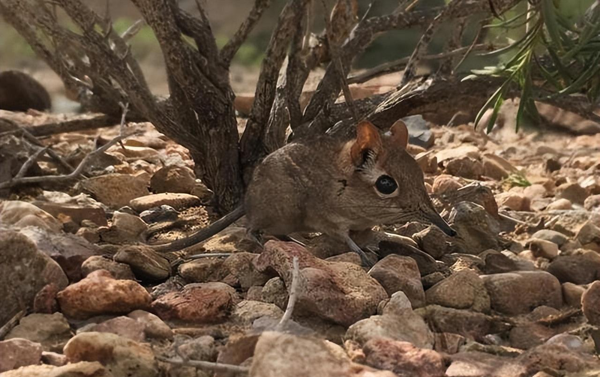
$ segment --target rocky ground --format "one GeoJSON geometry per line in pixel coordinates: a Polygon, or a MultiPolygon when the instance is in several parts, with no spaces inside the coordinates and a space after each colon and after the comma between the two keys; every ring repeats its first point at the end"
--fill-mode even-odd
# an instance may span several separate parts
{"type": "MultiPolygon", "coordinates": [[[[600,135],[577,136],[549,131],[516,132],[508,125],[486,135],[467,124],[452,128],[433,126],[416,119],[410,120],[411,151],[426,174],[426,182],[439,210],[458,232],[458,238],[449,238],[436,228],[414,222],[383,227],[363,241],[378,250],[380,261],[370,270],[361,267],[358,255],[315,234],[303,237],[309,248],[271,239],[262,248],[246,237],[243,220],[212,239],[179,253],[159,253],[142,243],[154,244],[182,237],[214,220],[210,192],[194,175],[189,153],[144,123],[128,125],[141,132],[110,148],[85,169],[85,179],[23,187],[1,193],[10,200],[0,202],[0,298],[0,376],[229,376],[246,373],[252,376],[600,376],[600,141],[600,135]],[[296,299],[291,320],[281,322],[291,291],[296,299]],[[203,253],[220,254],[190,261],[185,256],[203,253]],[[292,291],[294,257],[299,264],[295,287],[292,291]],[[202,362],[227,364],[224,368],[202,362]],[[182,365],[165,362],[165,358],[177,361],[182,365]]],[[[43,141],[76,166],[94,147],[118,135],[118,128],[57,135],[43,141]]],[[[0,139],[0,181],[7,180],[6,172],[17,171],[31,153],[20,136],[4,132],[0,139]]],[[[33,125],[60,117],[33,112],[23,115],[4,112],[0,116],[33,125]]],[[[61,170],[54,160],[42,159],[29,170],[34,175],[58,174],[61,170]]]]}

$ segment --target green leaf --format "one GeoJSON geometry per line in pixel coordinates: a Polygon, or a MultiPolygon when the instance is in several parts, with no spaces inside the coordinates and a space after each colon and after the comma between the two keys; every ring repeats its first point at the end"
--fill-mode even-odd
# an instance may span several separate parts
{"type": "Polygon", "coordinates": [[[546,29],[550,37],[550,41],[557,47],[559,51],[562,51],[563,49],[562,41],[560,31],[560,27],[558,23],[556,13],[556,9],[554,5],[553,0],[541,0],[540,2],[542,15],[546,29]]]}

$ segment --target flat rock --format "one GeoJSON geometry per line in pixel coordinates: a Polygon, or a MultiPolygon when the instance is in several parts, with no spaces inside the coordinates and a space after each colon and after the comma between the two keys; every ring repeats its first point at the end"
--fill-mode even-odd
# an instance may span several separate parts
{"type": "Polygon", "coordinates": [[[444,356],[434,350],[419,348],[410,343],[383,338],[375,338],[370,340],[364,345],[363,350],[366,357],[366,364],[381,370],[388,370],[393,372],[400,376],[429,377],[445,377],[446,361],[444,356]]]}
{"type": "Polygon", "coordinates": [[[87,332],[79,333],[69,341],[64,349],[64,353],[70,363],[75,363],[83,361],[96,361],[100,362],[116,376],[145,377],[152,377],[159,376],[159,370],[157,367],[151,347],[111,333],[87,332]]]}
{"type": "Polygon", "coordinates": [[[575,237],[582,245],[595,244],[600,246],[600,227],[595,224],[592,220],[589,220],[580,228],[575,237]]]}
{"type": "Polygon", "coordinates": [[[136,309],[145,309],[149,307],[151,302],[151,297],[147,291],[140,285],[136,282],[129,280],[116,280],[107,270],[99,270],[91,273],[84,279],[77,283],[71,285],[65,289],[58,293],[57,297],[63,313],[70,317],[77,318],[88,318],[96,315],[105,314],[126,314],[136,309]]]}
{"type": "Polygon", "coordinates": [[[120,336],[137,342],[141,342],[145,341],[145,325],[131,318],[123,316],[119,316],[92,326],[85,331],[116,334],[120,336]]]}
{"type": "Polygon", "coordinates": [[[585,200],[589,195],[588,191],[576,183],[565,183],[556,188],[556,197],[560,199],[566,199],[573,203],[583,205],[585,200]]]}
{"type": "Polygon", "coordinates": [[[116,377],[112,373],[99,362],[80,362],[78,363],[73,363],[62,366],[44,365],[32,365],[9,371],[2,374],[2,377],[116,377]]]}
{"type": "Polygon", "coordinates": [[[39,364],[42,356],[42,348],[41,344],[20,338],[14,338],[0,341],[0,373],[25,366],[39,364]]]}
{"type": "Polygon", "coordinates": [[[135,310],[127,315],[144,326],[144,332],[145,336],[149,338],[164,339],[173,339],[173,332],[170,327],[157,316],[154,314],[147,312],[143,310],[135,310]]]}
{"type": "Polygon", "coordinates": [[[454,176],[457,176],[469,179],[480,179],[484,172],[484,168],[481,162],[475,159],[468,157],[459,157],[457,158],[448,159],[445,163],[446,172],[454,176]]]}
{"type": "Polygon", "coordinates": [[[491,299],[491,308],[505,314],[524,314],[529,312],[538,306],[545,305],[559,309],[562,304],[562,292],[560,282],[552,274],[542,271],[520,271],[516,272],[481,276],[484,282],[491,299]]]}
{"type": "Polygon", "coordinates": [[[426,320],[426,322],[431,323],[439,332],[459,334],[470,339],[479,339],[488,334],[505,331],[509,328],[505,324],[490,316],[468,310],[463,310],[443,307],[436,305],[430,305],[423,308],[417,309],[416,312],[426,320]]]}
{"type": "Polygon", "coordinates": [[[593,251],[577,255],[561,255],[551,262],[547,269],[547,271],[555,276],[561,283],[568,282],[576,284],[588,284],[600,278],[600,255],[593,251]]]}
{"type": "Polygon", "coordinates": [[[166,166],[156,171],[152,177],[150,183],[151,190],[155,193],[163,193],[167,192],[178,193],[191,193],[194,188],[196,178],[192,170],[184,166],[170,165],[171,166],[166,166]]]}
{"type": "Polygon", "coordinates": [[[363,318],[375,313],[379,302],[389,298],[383,287],[360,267],[350,263],[334,262],[326,262],[315,257],[304,248],[294,243],[277,241],[269,241],[265,244],[263,253],[255,261],[255,266],[259,272],[264,272],[270,268],[275,270],[283,280],[287,288],[291,285],[292,277],[292,263],[293,257],[297,257],[300,268],[300,277],[298,287],[298,294],[295,309],[298,314],[314,315],[341,325],[348,326],[363,318]]]}
{"type": "Polygon", "coordinates": [[[199,205],[201,204],[200,200],[197,196],[181,193],[161,193],[159,194],[153,194],[134,198],[128,203],[132,208],[138,212],[141,212],[155,207],[159,207],[163,205],[168,205],[178,210],[199,205]]]}
{"type": "Polygon", "coordinates": [[[4,324],[20,311],[24,305],[29,306],[33,304],[36,294],[46,286],[52,283],[61,290],[68,285],[68,279],[59,265],[47,255],[37,249],[34,243],[22,234],[10,230],[0,229],[0,277],[0,297],[2,297],[2,304],[0,308],[0,326],[4,324]]]}
{"type": "Polygon", "coordinates": [[[143,233],[147,230],[148,226],[140,217],[132,214],[120,211],[115,211],[112,220],[112,225],[104,231],[100,232],[100,236],[104,242],[107,242],[115,244],[132,243],[138,241],[143,233]]]}
{"type": "Polygon", "coordinates": [[[431,287],[426,293],[427,304],[437,304],[443,306],[459,309],[469,309],[480,312],[486,312],[490,310],[490,298],[482,280],[477,274],[469,270],[463,270],[455,273],[431,287]]]}
{"type": "Polygon", "coordinates": [[[18,325],[7,334],[6,339],[20,338],[41,344],[44,351],[60,351],[64,345],[70,338],[72,334],[69,324],[66,319],[61,313],[47,314],[41,314],[33,313],[21,319],[18,325]]]}
{"type": "Polygon", "coordinates": [[[128,264],[116,262],[111,259],[107,258],[103,256],[91,256],[83,262],[81,268],[83,277],[87,276],[94,271],[101,270],[106,270],[110,272],[116,279],[124,279],[135,280],[135,276],[132,271],[128,264]]]}
{"type": "Polygon", "coordinates": [[[57,219],[47,212],[30,203],[19,201],[4,201],[0,203],[0,225],[1,225],[18,229],[30,226],[35,226],[54,233],[59,233],[62,229],[62,224],[57,219]]]}
{"type": "Polygon", "coordinates": [[[543,229],[534,233],[531,238],[534,239],[540,239],[552,242],[556,244],[560,247],[568,241],[568,237],[562,233],[552,230],[547,229],[543,229]]]}
{"type": "Polygon", "coordinates": [[[504,377],[508,376],[515,377],[524,377],[529,375],[526,367],[517,362],[511,358],[498,356],[481,352],[472,352],[461,352],[452,356],[452,361],[446,372],[447,377],[504,377]]]}
{"type": "Polygon", "coordinates": [[[140,197],[146,196],[149,192],[145,181],[128,174],[116,174],[111,174],[103,175],[86,179],[80,182],[79,186],[82,191],[92,195],[95,199],[111,208],[118,208],[129,205],[131,200],[140,197]]]}
{"type": "Polygon", "coordinates": [[[600,326],[600,281],[597,281],[592,284],[589,287],[582,296],[581,303],[583,312],[590,324],[596,326],[600,326]]]}
{"type": "Polygon", "coordinates": [[[243,300],[236,305],[233,309],[232,316],[233,320],[244,325],[250,325],[257,319],[263,317],[269,317],[279,319],[283,316],[283,312],[280,308],[273,304],[257,301],[243,300]]]}
{"type": "Polygon", "coordinates": [[[143,281],[154,282],[160,282],[166,280],[171,274],[171,266],[169,261],[150,247],[141,245],[134,245],[121,247],[114,257],[115,261],[129,265],[136,277],[143,281]]]}
{"type": "Polygon", "coordinates": [[[378,310],[378,314],[380,312],[384,315],[400,315],[406,310],[413,310],[412,305],[409,299],[404,292],[398,291],[391,295],[390,299],[386,303],[384,300],[381,310],[378,310]]]}
{"type": "Polygon", "coordinates": [[[253,261],[260,255],[247,252],[237,252],[226,258],[222,267],[228,271],[228,275],[224,277],[224,281],[226,281],[235,287],[240,287],[244,290],[246,290],[252,286],[260,286],[265,284],[269,280],[271,276],[256,270],[253,261]]]}
{"type": "Polygon", "coordinates": [[[418,347],[423,348],[432,349],[434,338],[423,318],[410,309],[397,314],[391,315],[376,315],[366,319],[361,320],[350,326],[345,336],[345,339],[355,341],[362,345],[372,339],[382,337],[400,341],[406,341],[418,347]]]}
{"type": "Polygon", "coordinates": [[[558,245],[550,241],[538,239],[531,239],[528,243],[529,248],[535,257],[542,257],[547,259],[552,260],[558,256],[559,250],[558,245]]]}
{"type": "Polygon", "coordinates": [[[314,376],[325,377],[348,377],[352,376],[375,377],[395,377],[394,373],[387,371],[379,371],[366,366],[352,363],[343,350],[338,346],[324,340],[308,337],[303,337],[274,332],[266,332],[261,334],[256,344],[249,375],[251,377],[277,377],[281,376],[292,377],[314,376]]]}
{"type": "Polygon", "coordinates": [[[556,331],[544,325],[536,323],[527,322],[525,323],[516,325],[509,333],[509,339],[511,347],[522,349],[529,349],[542,344],[556,334],[556,331]]]}
{"type": "Polygon", "coordinates": [[[78,226],[84,221],[90,221],[94,223],[98,226],[107,226],[106,212],[100,206],[82,205],[75,205],[60,203],[56,203],[40,201],[35,201],[31,203],[45,211],[57,219],[61,215],[70,217],[78,226]]]}
{"type": "Polygon", "coordinates": [[[430,226],[423,230],[412,235],[412,237],[418,244],[419,248],[427,253],[436,259],[440,259],[444,255],[450,251],[450,245],[447,238],[448,238],[437,226],[430,226]]]}
{"type": "Polygon", "coordinates": [[[202,258],[183,263],[178,268],[178,274],[189,283],[196,283],[217,282],[222,280],[227,275],[227,271],[223,267],[223,258],[202,258]]]}
{"type": "Polygon", "coordinates": [[[417,264],[412,258],[396,255],[388,255],[373,266],[369,272],[369,275],[379,282],[386,291],[389,296],[399,291],[404,292],[409,299],[413,307],[422,307],[425,303],[425,293],[421,281],[421,276],[417,264]]]}
{"type": "Polygon", "coordinates": [[[436,154],[436,158],[440,163],[450,159],[456,158],[467,157],[475,158],[479,157],[479,148],[473,145],[465,144],[455,148],[447,148],[442,150],[436,154]]]}
{"type": "Polygon", "coordinates": [[[458,203],[452,210],[450,217],[450,222],[460,237],[455,242],[463,247],[465,253],[472,254],[478,254],[489,249],[499,250],[499,244],[498,235],[500,231],[500,227],[498,221],[487,212],[484,207],[474,203],[464,201],[458,203]]]}
{"type": "Polygon", "coordinates": [[[423,119],[422,115],[412,115],[401,119],[406,124],[409,134],[409,143],[415,145],[422,147],[427,149],[433,146],[435,139],[433,134],[427,121],[423,119]]]}
{"type": "Polygon", "coordinates": [[[379,248],[379,252],[380,256],[385,257],[389,255],[398,255],[412,258],[417,264],[421,276],[425,276],[438,271],[439,267],[438,262],[433,257],[421,250],[413,246],[404,243],[392,241],[382,241],[378,244],[379,248]]]}
{"type": "Polygon", "coordinates": [[[164,320],[181,320],[196,323],[214,323],[219,322],[227,318],[232,310],[236,293],[233,288],[223,283],[214,282],[208,283],[188,284],[181,291],[168,293],[160,297],[152,303],[152,308],[157,315],[164,320]]]}

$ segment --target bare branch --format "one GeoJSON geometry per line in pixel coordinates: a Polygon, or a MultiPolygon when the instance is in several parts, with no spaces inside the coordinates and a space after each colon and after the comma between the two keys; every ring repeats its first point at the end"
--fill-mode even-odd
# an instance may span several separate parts
{"type": "Polygon", "coordinates": [[[13,179],[17,180],[22,178],[33,165],[41,155],[45,153],[48,149],[50,147],[42,147],[44,148],[40,148],[30,156],[29,157],[26,162],[22,165],[20,169],[13,179]]]}
{"type": "Polygon", "coordinates": [[[288,300],[285,312],[280,321],[277,325],[274,330],[277,331],[281,331],[285,329],[293,313],[294,308],[297,300],[298,290],[299,272],[299,268],[298,257],[294,256],[292,263],[293,267],[292,272],[292,279],[291,284],[289,290],[288,300]]]}
{"type": "Polygon", "coordinates": [[[199,369],[240,374],[245,374],[249,373],[250,368],[237,365],[224,364],[206,361],[192,360],[185,360],[181,358],[168,358],[161,356],[154,356],[157,360],[171,364],[183,366],[194,367],[199,369]]]}
{"type": "Polygon", "coordinates": [[[220,53],[220,61],[226,66],[230,65],[231,61],[254,27],[261,17],[263,13],[271,4],[272,0],[256,0],[247,18],[243,22],[232,38],[230,39],[222,49],[220,53]]]}
{"type": "Polygon", "coordinates": [[[59,122],[53,122],[34,126],[22,127],[34,136],[40,137],[63,133],[74,132],[94,129],[107,127],[111,127],[119,123],[119,121],[117,117],[106,115],[96,115],[92,117],[87,116],[83,118],[79,117],[59,122]]]}
{"type": "Polygon", "coordinates": [[[17,326],[20,320],[25,316],[26,312],[25,310],[22,310],[18,312],[0,328],[0,340],[3,340],[6,335],[16,326],[17,326]]]}

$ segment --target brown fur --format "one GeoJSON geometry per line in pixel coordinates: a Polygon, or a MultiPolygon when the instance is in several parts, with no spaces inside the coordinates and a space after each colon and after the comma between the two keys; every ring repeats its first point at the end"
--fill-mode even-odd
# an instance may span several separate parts
{"type": "Polygon", "coordinates": [[[0,73],[0,109],[12,111],[26,111],[29,109],[33,109],[41,111],[47,110],[51,108],[51,99],[45,88],[37,81],[30,76],[22,72],[16,71],[5,71],[0,73]]]}

